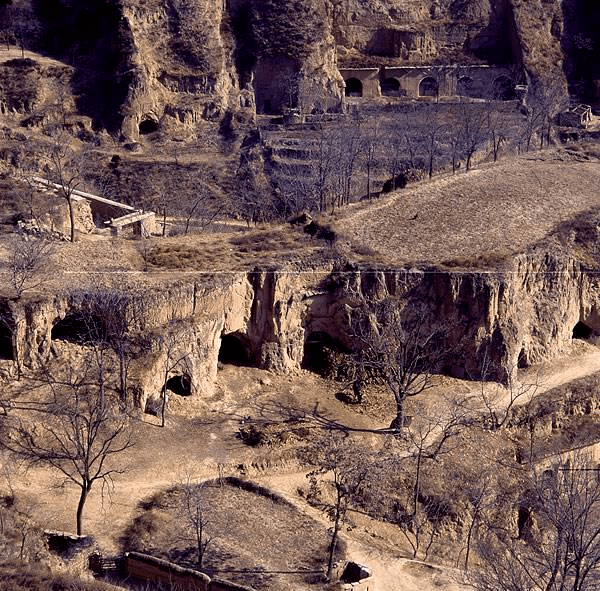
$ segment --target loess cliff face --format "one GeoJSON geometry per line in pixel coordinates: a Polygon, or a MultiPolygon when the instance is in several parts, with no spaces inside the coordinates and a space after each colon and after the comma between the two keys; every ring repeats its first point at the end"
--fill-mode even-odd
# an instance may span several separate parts
{"type": "Polygon", "coordinates": [[[217,132],[219,126],[206,123],[233,119],[236,124],[252,122],[255,112],[278,112],[299,102],[335,108],[340,106],[344,84],[337,67],[481,63],[514,65],[516,70],[523,68],[528,82],[544,79],[568,81],[571,92],[591,101],[597,96],[600,9],[590,0],[335,0],[151,0],[91,0],[76,3],[69,0],[21,0],[20,4],[30,4],[40,27],[33,27],[30,46],[76,67],[72,85],[79,112],[93,118],[96,126],[120,131],[129,140],[150,129],[193,128],[199,125],[217,132]]]}
{"type": "MultiPolygon", "coordinates": [[[[131,358],[129,373],[130,395],[142,410],[159,400],[165,379],[183,375],[193,396],[208,397],[213,391],[219,358],[285,373],[310,366],[311,347],[316,341],[348,349],[354,346],[349,326],[353,316],[374,310],[380,302],[391,298],[404,318],[417,318],[424,334],[443,329],[443,346],[447,353],[444,372],[457,377],[491,379],[506,382],[517,369],[557,356],[572,340],[575,328],[600,335],[600,281],[596,274],[587,272],[582,263],[566,255],[533,254],[516,257],[512,267],[502,272],[459,272],[430,269],[371,270],[348,266],[344,270],[318,269],[303,273],[280,270],[270,270],[206,277],[201,281],[166,283],[154,290],[123,293],[117,307],[126,327],[124,335],[131,358]]],[[[13,343],[13,359],[1,363],[4,373],[16,372],[16,367],[38,367],[50,357],[73,354],[74,340],[68,337],[78,315],[98,294],[79,292],[46,299],[1,303],[0,310],[4,319],[0,341],[13,343]]]]}

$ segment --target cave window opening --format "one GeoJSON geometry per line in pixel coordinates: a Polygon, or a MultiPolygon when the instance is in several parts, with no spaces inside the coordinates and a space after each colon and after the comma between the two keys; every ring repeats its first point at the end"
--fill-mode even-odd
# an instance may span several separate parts
{"type": "Polygon", "coordinates": [[[522,348],[519,354],[518,359],[517,366],[519,369],[523,369],[529,367],[529,364],[526,353],[524,348],[522,348]]]}
{"type": "Polygon", "coordinates": [[[435,97],[438,95],[439,87],[438,83],[436,79],[432,77],[424,77],[419,84],[419,96],[428,97],[435,97]]]}
{"type": "Polygon", "coordinates": [[[524,507],[520,507],[518,511],[518,521],[517,525],[518,527],[518,537],[523,538],[531,529],[532,521],[531,512],[528,508],[524,507]]]}
{"type": "Polygon", "coordinates": [[[251,367],[252,365],[247,345],[243,336],[235,333],[231,333],[221,336],[221,344],[218,357],[219,362],[229,365],[251,367]]]}
{"type": "Polygon", "coordinates": [[[139,131],[140,135],[147,135],[153,133],[157,131],[159,126],[157,121],[150,119],[144,119],[139,125],[139,131]]]}
{"type": "Polygon", "coordinates": [[[515,99],[515,90],[514,85],[511,79],[507,76],[499,76],[494,80],[493,85],[493,95],[494,99],[499,100],[506,101],[515,99]]]}
{"type": "Polygon", "coordinates": [[[95,315],[87,315],[76,312],[66,315],[62,320],[58,320],[51,329],[51,338],[53,341],[57,340],[64,341],[81,345],[92,342],[102,342],[105,338],[105,332],[103,326],[102,319],[95,315]]]}
{"type": "Polygon", "coordinates": [[[165,385],[165,390],[173,393],[179,396],[186,397],[191,396],[192,392],[190,376],[185,375],[176,375],[168,379],[165,385]]]}
{"type": "Polygon", "coordinates": [[[12,332],[6,324],[4,319],[0,318],[0,360],[5,360],[14,361],[14,354],[12,338],[12,332]]]}
{"type": "Polygon", "coordinates": [[[339,354],[348,353],[348,349],[338,341],[323,331],[316,331],[309,334],[305,342],[303,360],[301,364],[302,368],[315,373],[324,377],[330,377],[336,373],[337,368],[336,366],[337,362],[336,358],[339,354]]]}
{"type": "Polygon", "coordinates": [[[394,78],[385,78],[381,83],[381,92],[383,96],[390,96],[395,97],[399,96],[400,84],[398,80],[394,78]]]}
{"type": "Polygon", "coordinates": [[[586,340],[593,336],[593,330],[587,325],[580,321],[573,327],[572,338],[575,339],[586,340]]]}
{"type": "Polygon", "coordinates": [[[345,96],[352,97],[362,97],[363,93],[363,87],[362,83],[359,79],[355,78],[350,78],[345,81],[346,86],[345,91],[345,96]]]}

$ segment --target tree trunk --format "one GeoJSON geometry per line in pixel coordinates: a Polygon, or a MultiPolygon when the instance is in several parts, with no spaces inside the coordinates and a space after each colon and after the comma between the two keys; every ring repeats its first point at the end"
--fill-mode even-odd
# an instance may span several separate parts
{"type": "Polygon", "coordinates": [[[76,515],[76,522],[77,534],[78,536],[82,535],[82,519],[83,511],[87,498],[89,491],[91,485],[87,484],[81,486],[81,492],[76,515]]]}
{"type": "Polygon", "coordinates": [[[328,563],[326,576],[327,580],[330,580],[332,575],[335,550],[337,544],[337,540],[340,528],[341,518],[341,498],[338,493],[338,498],[336,506],[336,511],[333,531],[330,543],[329,553],[328,558],[328,563]]]}
{"type": "Polygon", "coordinates": [[[71,194],[67,198],[69,214],[70,224],[70,241],[73,243],[75,240],[75,221],[73,205],[71,194]]]}
{"type": "Polygon", "coordinates": [[[166,388],[163,393],[162,403],[161,410],[161,427],[165,427],[166,421],[166,411],[167,399],[166,388]]]}
{"type": "Polygon", "coordinates": [[[127,399],[127,366],[125,353],[123,349],[123,345],[122,342],[119,346],[118,357],[119,355],[119,383],[120,397],[123,403],[126,403],[127,399]]]}
{"type": "Polygon", "coordinates": [[[404,425],[404,400],[396,399],[396,415],[392,421],[389,428],[397,432],[398,434],[402,432],[404,425]]]}
{"type": "Polygon", "coordinates": [[[413,506],[412,517],[415,518],[417,513],[419,492],[420,492],[420,479],[421,475],[422,455],[422,451],[420,446],[417,458],[417,463],[415,477],[415,483],[413,491],[413,506]]]}

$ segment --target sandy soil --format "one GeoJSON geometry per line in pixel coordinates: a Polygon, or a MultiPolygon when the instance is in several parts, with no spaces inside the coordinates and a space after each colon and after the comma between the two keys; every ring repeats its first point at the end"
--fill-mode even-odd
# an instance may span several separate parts
{"type": "MultiPolygon", "coordinates": [[[[286,415],[317,412],[322,421],[333,420],[358,429],[377,429],[387,426],[391,418],[384,401],[374,401],[366,411],[339,401],[331,384],[306,371],[294,376],[277,376],[258,369],[224,366],[219,373],[217,390],[212,398],[207,400],[173,397],[169,405],[167,428],[161,429],[156,418],[145,416],[135,426],[137,445],[124,458],[124,473],[115,477],[114,489],[96,487],[86,507],[85,529],[95,535],[106,554],[117,552],[119,535],[131,520],[140,501],[157,491],[188,478],[203,479],[224,475],[249,476],[285,496],[304,512],[326,522],[325,516],[310,506],[297,493],[298,488],[306,485],[305,473],[286,452],[286,448],[247,447],[236,436],[236,432],[248,418],[266,423],[286,415]]],[[[378,587],[387,591],[434,590],[459,591],[468,587],[460,581],[460,573],[450,568],[421,563],[410,559],[409,549],[395,527],[357,515],[353,517],[354,526],[342,534],[348,545],[349,557],[373,568],[378,587]]],[[[32,515],[49,529],[72,531],[77,494],[76,488],[61,481],[55,472],[42,469],[32,469],[26,472],[13,474],[12,483],[18,493],[29,497],[32,515]]],[[[531,368],[519,374],[523,383],[544,369],[538,392],[600,370],[600,349],[588,343],[576,342],[570,352],[545,368],[531,368]]],[[[452,392],[467,396],[475,392],[476,384],[443,377],[432,396],[452,392]]]]}

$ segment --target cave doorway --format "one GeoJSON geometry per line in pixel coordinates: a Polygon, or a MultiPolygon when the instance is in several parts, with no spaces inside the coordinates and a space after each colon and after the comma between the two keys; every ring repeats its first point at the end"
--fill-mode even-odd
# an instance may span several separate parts
{"type": "Polygon", "coordinates": [[[583,322],[579,321],[574,327],[572,333],[572,339],[585,340],[590,339],[594,334],[593,329],[583,322]]]}
{"type": "Polygon", "coordinates": [[[159,126],[158,122],[151,118],[147,118],[140,122],[139,127],[139,131],[140,135],[147,135],[158,131],[159,126]]]}
{"type": "Polygon", "coordinates": [[[182,375],[176,375],[168,379],[165,385],[164,389],[175,394],[179,396],[186,397],[191,396],[192,392],[191,381],[190,377],[184,374],[182,375]]]}
{"type": "Polygon", "coordinates": [[[457,95],[460,96],[474,98],[474,89],[473,91],[474,82],[472,78],[468,76],[463,76],[458,79],[457,84],[457,95]]]}
{"type": "Polygon", "coordinates": [[[71,312],[62,319],[55,322],[51,330],[51,339],[69,342],[81,345],[92,342],[101,342],[107,339],[106,337],[102,319],[98,316],[94,314],[84,314],[80,312],[71,312]]]}
{"type": "Polygon", "coordinates": [[[434,97],[438,96],[439,88],[438,82],[435,78],[431,77],[425,77],[420,81],[419,86],[419,96],[426,97],[434,97]]]}
{"type": "Polygon", "coordinates": [[[5,318],[0,317],[0,360],[6,360],[13,361],[14,357],[13,340],[12,331],[8,322],[5,318]]]}
{"type": "Polygon", "coordinates": [[[400,93],[400,84],[398,80],[390,77],[391,78],[385,78],[381,83],[381,92],[383,96],[398,97],[400,93]]]}
{"type": "Polygon", "coordinates": [[[518,538],[521,539],[527,536],[531,532],[532,524],[532,515],[530,509],[526,507],[519,507],[518,512],[517,526],[518,528],[518,538]]]}
{"type": "Polygon", "coordinates": [[[351,77],[345,81],[346,86],[345,89],[345,96],[350,97],[362,97],[363,93],[363,87],[362,83],[359,79],[351,77]]]}
{"type": "Polygon", "coordinates": [[[222,335],[218,358],[219,362],[225,364],[239,366],[252,367],[253,365],[249,351],[247,338],[239,333],[230,333],[222,335]]]}
{"type": "Polygon", "coordinates": [[[334,377],[340,360],[340,355],[349,352],[347,348],[326,332],[322,331],[314,331],[309,334],[304,345],[304,353],[301,367],[324,377],[334,377]]]}
{"type": "Polygon", "coordinates": [[[511,79],[507,76],[503,75],[496,78],[493,82],[493,98],[497,100],[507,101],[515,99],[515,90],[514,85],[511,79]]]}
{"type": "Polygon", "coordinates": [[[518,359],[517,365],[518,369],[524,369],[528,367],[530,365],[524,348],[522,348],[519,354],[518,359]]]}

